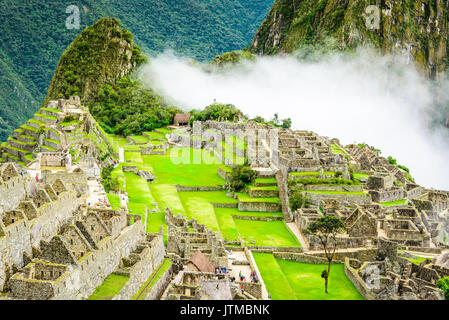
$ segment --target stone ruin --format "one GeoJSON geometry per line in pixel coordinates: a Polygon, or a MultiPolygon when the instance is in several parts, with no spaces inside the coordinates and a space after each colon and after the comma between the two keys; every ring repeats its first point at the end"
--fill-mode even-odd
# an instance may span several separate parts
{"type": "Polygon", "coordinates": [[[189,221],[181,215],[174,216],[170,209],[166,207],[165,212],[165,221],[168,225],[167,244],[167,252],[179,255],[184,263],[188,262],[188,261],[197,250],[201,251],[214,266],[215,267],[228,267],[228,261],[222,237],[217,233],[205,227],[205,225],[197,223],[195,219],[189,221]]]}

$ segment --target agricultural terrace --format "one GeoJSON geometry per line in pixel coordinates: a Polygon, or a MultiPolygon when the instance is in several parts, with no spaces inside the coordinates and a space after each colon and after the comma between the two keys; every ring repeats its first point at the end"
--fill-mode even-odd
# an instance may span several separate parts
{"type": "MultiPolygon", "coordinates": [[[[224,166],[214,154],[209,151],[190,148],[169,148],[164,155],[142,155],[137,151],[125,151],[125,161],[113,170],[112,177],[118,179],[121,190],[126,190],[129,197],[128,207],[131,213],[145,216],[145,208],[149,209],[147,228],[147,232],[158,232],[160,224],[164,226],[164,234],[167,230],[164,217],[164,210],[167,206],[176,214],[181,213],[189,219],[193,218],[215,231],[221,232],[224,238],[230,241],[243,240],[252,245],[265,246],[301,246],[294,235],[290,233],[283,220],[282,212],[240,212],[237,207],[239,201],[280,202],[279,197],[267,198],[252,198],[246,193],[239,193],[237,199],[227,196],[227,191],[222,188],[226,181],[218,175],[217,169],[224,166]],[[132,165],[139,169],[148,171],[155,175],[155,180],[151,183],[131,172],[123,172],[122,167],[132,165]],[[194,187],[216,187],[219,191],[177,191],[175,185],[194,187]],[[274,221],[258,221],[248,220],[252,217],[270,217],[274,221]],[[219,205],[232,206],[224,208],[219,205]]],[[[144,138],[136,136],[130,137],[134,142],[145,143],[145,138],[159,139],[163,133],[157,132],[146,133],[144,138]]],[[[116,144],[114,148],[130,146],[128,140],[120,137],[110,136],[111,141],[116,144]]],[[[114,208],[120,205],[120,200],[117,196],[109,194],[108,198],[114,208]]],[[[274,178],[268,179],[259,179],[255,182],[276,183],[274,178]]]]}
{"type": "Polygon", "coordinates": [[[324,291],[324,281],[321,277],[321,272],[327,268],[327,265],[321,264],[312,264],[274,258],[273,254],[253,252],[253,255],[267,289],[273,300],[363,300],[363,298],[345,274],[343,264],[333,264],[332,267],[329,280],[329,291],[326,295],[324,291]]]}

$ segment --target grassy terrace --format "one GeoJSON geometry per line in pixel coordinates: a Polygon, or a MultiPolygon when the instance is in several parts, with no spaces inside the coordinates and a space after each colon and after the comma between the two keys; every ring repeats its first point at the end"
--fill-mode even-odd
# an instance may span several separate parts
{"type": "Polygon", "coordinates": [[[334,144],[331,144],[331,149],[332,153],[346,155],[346,153],[338,146],[334,144]]]}
{"type": "MultiPolygon", "coordinates": [[[[122,189],[125,182],[130,201],[128,206],[132,213],[144,216],[146,205],[150,211],[156,207],[152,204],[156,202],[159,209],[157,213],[148,213],[147,232],[159,232],[159,226],[163,225],[166,233],[166,227],[164,219],[164,210],[167,206],[176,214],[180,213],[189,218],[196,218],[199,222],[216,231],[220,231],[227,240],[235,240],[244,239],[249,242],[256,241],[256,245],[265,246],[300,246],[298,242],[288,231],[282,221],[252,221],[233,218],[233,216],[283,217],[281,212],[270,213],[266,212],[241,212],[236,208],[224,208],[214,207],[212,203],[227,204],[237,204],[238,200],[227,196],[225,190],[220,191],[178,192],[174,185],[195,186],[221,186],[226,183],[217,173],[217,167],[221,167],[230,170],[221,163],[209,152],[205,150],[201,150],[195,154],[204,160],[214,160],[209,162],[201,161],[195,163],[193,148],[173,148],[165,155],[142,155],[138,152],[125,152],[125,163],[121,163],[112,173],[112,177],[117,178],[122,189]],[[143,169],[154,173],[156,177],[154,183],[149,183],[133,173],[124,173],[122,169],[123,165],[136,165],[139,169],[143,169]]],[[[240,197],[252,201],[270,201],[279,203],[279,198],[250,198],[246,193],[241,193],[240,197]]],[[[111,140],[117,143],[128,143],[119,138],[110,136],[111,140]]],[[[108,195],[113,206],[114,201],[118,204],[118,199],[114,199],[114,196],[108,195]]],[[[268,182],[274,182],[270,178],[268,182]]]]}
{"type": "Polygon", "coordinates": [[[321,272],[328,266],[319,264],[310,264],[273,258],[273,254],[252,252],[266,286],[273,300],[363,300],[363,298],[351,282],[346,276],[344,272],[344,266],[341,264],[336,264],[332,266],[329,281],[329,294],[324,293],[324,281],[321,277],[321,272]]]}
{"type": "Polygon", "coordinates": [[[381,205],[386,206],[402,205],[406,203],[406,199],[400,199],[400,200],[388,202],[384,202],[380,203],[381,205]]]}
{"type": "Polygon", "coordinates": [[[276,184],[277,186],[277,180],[274,178],[256,178],[255,181],[255,183],[266,184],[276,184]]]}
{"type": "Polygon", "coordinates": [[[54,113],[59,113],[60,111],[59,109],[44,107],[40,109],[42,109],[43,110],[54,113]]]}
{"type": "Polygon", "coordinates": [[[359,180],[363,178],[366,179],[370,176],[368,174],[360,173],[355,173],[353,174],[354,178],[355,179],[359,180]]]}
{"type": "Polygon", "coordinates": [[[170,260],[169,259],[165,259],[160,267],[156,270],[150,276],[147,280],[140,288],[136,294],[130,299],[132,300],[143,300],[145,296],[160,279],[163,275],[170,267],[172,264],[170,260]]]}
{"type": "Polygon", "coordinates": [[[239,192],[235,194],[237,194],[239,201],[244,202],[263,202],[276,203],[280,203],[280,201],[279,197],[263,197],[253,198],[248,195],[249,194],[239,192]]]}
{"type": "Polygon", "coordinates": [[[321,190],[301,190],[308,193],[315,194],[334,194],[339,195],[337,194],[346,195],[367,195],[369,194],[361,191],[354,192],[346,191],[339,191],[321,190]]]}
{"type": "Polygon", "coordinates": [[[262,187],[252,186],[247,187],[251,190],[272,190],[270,191],[278,190],[278,187],[276,186],[264,186],[262,187]]]}
{"type": "Polygon", "coordinates": [[[42,118],[43,118],[56,121],[57,119],[57,117],[55,116],[45,115],[40,113],[36,113],[35,116],[42,118]]]}
{"type": "Polygon", "coordinates": [[[112,209],[116,210],[120,209],[121,205],[121,203],[119,195],[115,194],[112,194],[108,193],[107,196],[112,209]]]}
{"type": "Polygon", "coordinates": [[[58,124],[63,127],[71,126],[74,125],[72,126],[76,126],[80,123],[79,122],[78,120],[72,120],[74,121],[62,122],[58,124]]]}
{"type": "Polygon", "coordinates": [[[140,143],[138,144],[142,143],[143,144],[148,143],[148,138],[144,136],[130,136],[130,138],[136,143],[140,143]]]}
{"type": "Polygon", "coordinates": [[[102,285],[98,287],[94,292],[87,300],[112,300],[113,297],[116,296],[128,281],[129,277],[123,275],[119,275],[112,273],[105,280],[102,285]]]}

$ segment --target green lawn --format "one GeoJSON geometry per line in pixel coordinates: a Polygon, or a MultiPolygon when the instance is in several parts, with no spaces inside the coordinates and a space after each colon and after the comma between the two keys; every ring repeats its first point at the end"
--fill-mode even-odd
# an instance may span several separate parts
{"type": "Polygon", "coordinates": [[[176,185],[177,184],[187,186],[215,186],[225,184],[225,182],[217,173],[217,168],[221,165],[218,159],[214,157],[208,150],[195,150],[191,148],[172,148],[164,155],[143,155],[141,158],[145,164],[153,168],[156,176],[156,183],[176,185]],[[217,163],[209,163],[214,161],[217,163]],[[204,156],[204,162],[202,160],[204,156]]]}
{"type": "Polygon", "coordinates": [[[300,243],[291,235],[282,221],[260,221],[246,220],[234,219],[234,223],[236,226],[238,231],[243,239],[247,241],[256,241],[255,246],[270,246],[287,247],[300,246],[300,243]]]}
{"type": "Polygon", "coordinates": [[[120,291],[128,281],[129,277],[121,275],[114,274],[110,274],[105,280],[102,285],[98,287],[94,292],[87,300],[110,300],[120,292],[120,291]]]}
{"type": "MultiPolygon", "coordinates": [[[[186,214],[188,218],[196,218],[198,222],[204,224],[208,227],[217,232],[219,229],[217,220],[215,216],[214,208],[210,202],[212,200],[206,196],[202,195],[207,192],[178,192],[179,196],[185,209],[186,214]]],[[[228,198],[232,200],[234,199],[228,198]]]]}
{"type": "Polygon", "coordinates": [[[249,196],[247,193],[237,192],[238,199],[243,202],[263,202],[276,203],[280,203],[280,198],[278,197],[260,197],[254,198],[249,196]]]}
{"type": "Polygon", "coordinates": [[[120,209],[121,205],[121,203],[119,195],[115,194],[112,194],[108,193],[107,196],[112,209],[116,210],[120,209]]]}
{"type": "Polygon", "coordinates": [[[382,204],[384,206],[389,206],[400,205],[405,204],[406,200],[407,199],[400,199],[400,200],[388,202],[383,202],[379,204],[382,204]]]}
{"type": "Polygon", "coordinates": [[[136,143],[140,143],[138,144],[142,143],[144,144],[148,142],[148,138],[144,136],[132,136],[128,137],[130,138],[136,143]]]}
{"type": "Polygon", "coordinates": [[[277,184],[277,180],[274,178],[256,178],[255,181],[255,183],[272,184],[278,185],[277,184]]]}
{"type": "Polygon", "coordinates": [[[355,179],[359,180],[363,178],[367,179],[369,176],[368,174],[360,173],[353,173],[354,179],[355,179]]]}
{"type": "Polygon", "coordinates": [[[150,187],[152,194],[158,205],[160,210],[163,212],[166,207],[169,207],[176,216],[179,213],[185,215],[185,211],[176,189],[173,185],[165,184],[150,184],[150,187]]]}
{"type": "Polygon", "coordinates": [[[328,293],[324,293],[324,281],[321,277],[321,272],[328,267],[323,264],[311,264],[274,258],[272,254],[254,252],[253,254],[259,269],[262,277],[273,300],[363,300],[363,298],[351,282],[346,276],[344,272],[344,266],[341,264],[332,264],[329,282],[328,293]]]}
{"type": "Polygon", "coordinates": [[[166,140],[165,136],[166,135],[158,132],[144,132],[145,134],[149,136],[150,139],[159,139],[166,140]]]}
{"type": "Polygon", "coordinates": [[[331,144],[331,149],[332,153],[336,154],[340,154],[345,155],[347,154],[338,146],[334,144],[331,144]]]}
{"type": "Polygon", "coordinates": [[[139,214],[144,215],[146,206],[147,206],[149,211],[154,208],[153,204],[155,201],[153,197],[147,182],[142,178],[131,172],[125,172],[124,174],[126,178],[126,190],[128,194],[129,200],[128,208],[132,211],[133,214],[139,214]]]}

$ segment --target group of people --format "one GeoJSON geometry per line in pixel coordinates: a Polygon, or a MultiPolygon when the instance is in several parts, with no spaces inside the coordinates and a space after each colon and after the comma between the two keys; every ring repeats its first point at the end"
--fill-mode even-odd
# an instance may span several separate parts
{"type": "Polygon", "coordinates": [[[215,270],[215,274],[228,274],[229,272],[229,270],[225,267],[216,267],[215,270]]]}

